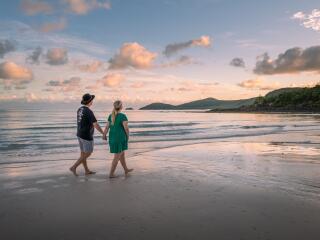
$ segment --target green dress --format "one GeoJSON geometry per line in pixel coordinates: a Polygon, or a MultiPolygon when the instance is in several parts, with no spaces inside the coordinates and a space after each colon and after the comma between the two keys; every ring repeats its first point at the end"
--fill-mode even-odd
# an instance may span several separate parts
{"type": "Polygon", "coordinates": [[[128,121],[126,115],[122,113],[118,113],[115,118],[115,122],[112,126],[111,120],[112,116],[111,113],[108,118],[109,126],[110,126],[109,135],[109,141],[110,153],[119,153],[123,151],[128,149],[128,138],[124,129],[123,125],[123,121],[128,121]]]}

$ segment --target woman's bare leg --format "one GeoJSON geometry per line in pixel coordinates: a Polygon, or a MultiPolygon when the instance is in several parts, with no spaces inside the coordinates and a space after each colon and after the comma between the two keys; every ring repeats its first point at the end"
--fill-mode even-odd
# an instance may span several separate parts
{"type": "Polygon", "coordinates": [[[126,164],[125,155],[125,151],[123,151],[120,156],[120,161],[123,168],[125,172],[125,174],[127,174],[132,171],[134,170],[132,169],[128,169],[127,165],[126,164]]]}
{"type": "Polygon", "coordinates": [[[118,162],[120,158],[120,154],[119,153],[115,153],[117,154],[114,154],[114,156],[111,167],[109,176],[110,178],[114,178],[115,177],[114,173],[116,169],[118,162]]]}

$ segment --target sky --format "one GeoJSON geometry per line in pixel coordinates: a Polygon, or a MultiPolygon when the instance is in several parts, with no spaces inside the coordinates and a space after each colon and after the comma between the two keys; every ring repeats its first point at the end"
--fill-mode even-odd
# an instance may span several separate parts
{"type": "Polygon", "coordinates": [[[29,102],[79,102],[83,94],[87,92],[96,95],[97,102],[111,102],[119,98],[129,105],[142,105],[154,102],[163,102],[176,104],[209,97],[220,99],[241,99],[255,97],[283,87],[298,87],[313,86],[319,82],[320,64],[320,3],[315,0],[271,0],[267,1],[245,0],[234,1],[228,0],[60,0],[53,1],[24,0],[0,0],[0,103],[29,102]]]}

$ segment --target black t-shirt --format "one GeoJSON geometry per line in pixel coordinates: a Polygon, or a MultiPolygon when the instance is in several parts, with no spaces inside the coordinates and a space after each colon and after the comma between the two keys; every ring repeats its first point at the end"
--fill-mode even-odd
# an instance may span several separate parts
{"type": "Polygon", "coordinates": [[[77,114],[77,136],[83,139],[91,141],[92,139],[93,141],[93,136],[94,130],[93,123],[97,122],[97,121],[93,113],[89,108],[85,106],[82,106],[78,109],[77,114]]]}

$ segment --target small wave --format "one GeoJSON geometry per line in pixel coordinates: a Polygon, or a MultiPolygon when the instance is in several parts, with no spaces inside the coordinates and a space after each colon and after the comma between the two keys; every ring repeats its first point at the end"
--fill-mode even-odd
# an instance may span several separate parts
{"type": "Polygon", "coordinates": [[[242,126],[239,128],[246,129],[252,129],[267,128],[282,128],[286,126],[284,125],[253,125],[251,126],[242,126]]]}
{"type": "Polygon", "coordinates": [[[149,128],[166,127],[173,127],[188,126],[192,126],[197,124],[199,124],[194,122],[178,123],[158,123],[136,124],[134,122],[128,126],[135,128],[149,128]]]}

